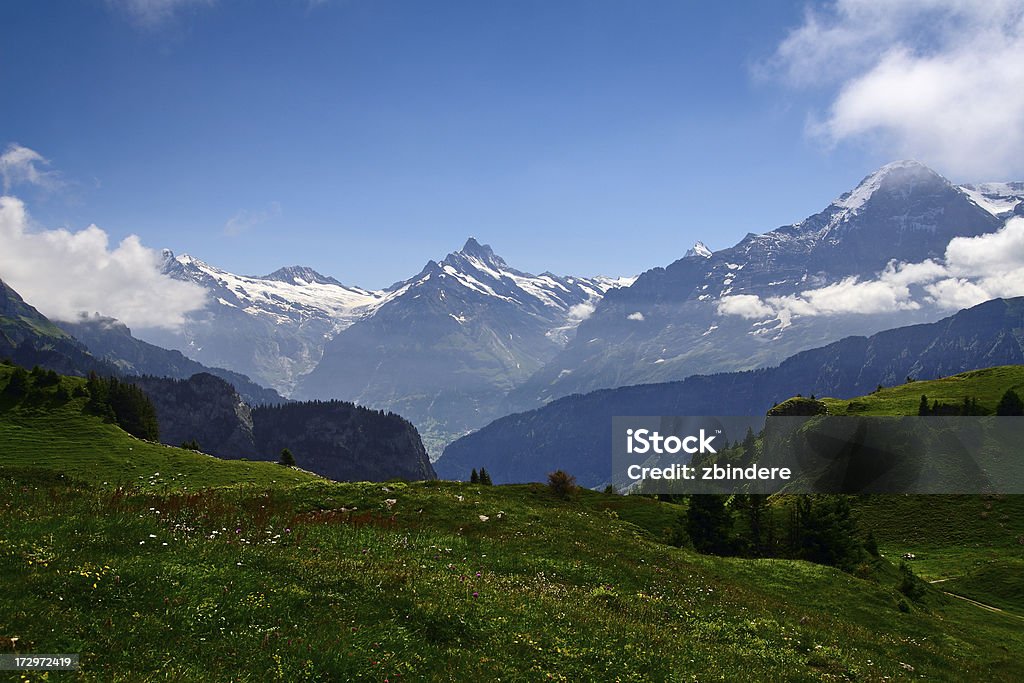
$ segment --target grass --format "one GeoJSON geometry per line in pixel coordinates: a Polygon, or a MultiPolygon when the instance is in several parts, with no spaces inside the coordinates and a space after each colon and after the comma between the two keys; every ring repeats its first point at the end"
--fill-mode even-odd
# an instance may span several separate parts
{"type": "MultiPolygon", "coordinates": [[[[864,526],[873,532],[883,553],[895,560],[909,553],[915,558],[907,561],[919,576],[930,581],[941,581],[938,588],[1024,615],[1022,576],[1020,571],[1024,566],[1024,496],[878,496],[857,497],[855,503],[864,526]]],[[[958,405],[967,397],[975,397],[983,409],[992,412],[1007,389],[1024,392],[1024,365],[987,368],[932,381],[914,381],[851,400],[823,399],[831,414],[884,415],[917,415],[921,395],[927,395],[929,401],[958,405]]]]}
{"type": "MultiPolygon", "coordinates": [[[[0,466],[7,468],[32,467],[43,468],[77,480],[109,485],[136,485],[149,488],[169,490],[240,484],[267,486],[279,483],[302,483],[314,479],[313,475],[267,462],[227,461],[198,453],[140,440],[129,435],[116,426],[84,411],[86,398],[63,399],[58,396],[58,385],[45,389],[43,395],[19,400],[0,394],[0,466]]],[[[70,395],[86,383],[82,378],[62,377],[60,386],[70,395]]],[[[12,367],[0,365],[0,387],[6,386],[12,367]]]]}
{"type": "Polygon", "coordinates": [[[1019,393],[1024,393],[1024,365],[994,367],[967,372],[936,380],[913,381],[897,386],[884,388],[869,395],[853,399],[821,398],[832,415],[917,415],[921,396],[926,395],[930,404],[934,401],[958,405],[967,397],[975,397],[983,409],[993,413],[1000,399],[1008,389],[1013,389],[1019,393]]]}
{"type": "Polygon", "coordinates": [[[228,488],[186,493],[112,489],[23,472],[0,479],[0,566],[7,588],[0,596],[0,636],[17,637],[22,651],[81,652],[84,664],[79,680],[693,680],[804,680],[929,678],[939,680],[1020,680],[1024,675],[1024,631],[1012,618],[942,597],[904,613],[894,586],[803,562],[712,558],[664,545],[655,530],[622,519],[633,515],[660,524],[678,511],[672,506],[638,498],[615,498],[619,519],[602,511],[612,497],[586,491],[576,503],[557,500],[541,486],[484,487],[455,483],[342,484],[321,482],[262,490],[228,488]]]}
{"type": "MultiPolygon", "coordinates": [[[[0,400],[0,652],[78,652],[84,668],[68,678],[84,681],[719,680],[1024,680],[1024,630],[1014,612],[1018,607],[1023,508],[1017,498],[874,496],[857,499],[857,513],[889,557],[916,550],[915,570],[926,576],[958,578],[932,588],[916,603],[897,591],[898,572],[886,561],[868,562],[852,574],[805,562],[709,557],[669,545],[685,508],[646,498],[581,491],[573,501],[558,500],[542,485],[490,487],[451,482],[334,483],[269,463],[227,461],[136,440],[82,410],[84,399],[60,400],[55,392],[33,402],[0,400]],[[945,595],[939,587],[1007,609],[1002,615],[945,595]]],[[[63,378],[67,392],[81,380],[63,378]]]]}

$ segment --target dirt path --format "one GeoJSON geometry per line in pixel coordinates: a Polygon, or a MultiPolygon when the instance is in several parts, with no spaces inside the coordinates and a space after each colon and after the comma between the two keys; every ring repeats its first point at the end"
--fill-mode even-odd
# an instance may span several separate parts
{"type": "MultiPolygon", "coordinates": [[[[980,608],[1014,618],[1024,620],[1024,616],[1019,615],[1007,612],[1004,610],[951,592],[942,591],[947,595],[970,603],[980,608]]],[[[933,583],[937,583],[944,580],[932,582],[933,583]]]]}

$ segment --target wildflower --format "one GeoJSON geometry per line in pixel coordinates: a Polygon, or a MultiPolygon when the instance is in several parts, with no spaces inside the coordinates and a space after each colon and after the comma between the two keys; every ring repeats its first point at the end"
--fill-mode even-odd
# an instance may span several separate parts
{"type": "Polygon", "coordinates": [[[473,598],[477,598],[479,597],[479,593],[477,592],[473,592],[472,595],[473,598]]]}

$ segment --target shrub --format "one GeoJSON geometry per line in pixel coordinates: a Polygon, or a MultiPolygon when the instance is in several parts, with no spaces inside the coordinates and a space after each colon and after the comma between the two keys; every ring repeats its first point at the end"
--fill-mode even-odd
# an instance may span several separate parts
{"type": "Polygon", "coordinates": [[[575,477],[562,470],[558,470],[548,474],[548,488],[558,497],[567,500],[573,498],[577,491],[577,486],[575,477]]]}
{"type": "Polygon", "coordinates": [[[292,453],[288,448],[284,448],[281,452],[279,460],[279,464],[283,466],[291,467],[296,465],[295,459],[292,453]]]}

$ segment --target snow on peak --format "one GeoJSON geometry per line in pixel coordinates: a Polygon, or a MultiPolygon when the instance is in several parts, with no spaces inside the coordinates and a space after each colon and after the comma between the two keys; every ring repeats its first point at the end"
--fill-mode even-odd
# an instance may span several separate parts
{"type": "Polygon", "coordinates": [[[467,240],[464,245],[458,253],[468,257],[474,257],[485,261],[489,261],[497,258],[492,248],[488,245],[479,243],[475,238],[471,236],[467,240]]]}
{"type": "Polygon", "coordinates": [[[328,284],[345,286],[334,278],[322,275],[313,269],[305,266],[287,266],[279,269],[269,274],[255,279],[272,280],[300,285],[305,284],[328,284]]]}
{"type": "Polygon", "coordinates": [[[710,258],[713,252],[701,241],[697,241],[692,248],[687,250],[684,255],[684,258],[695,256],[703,258],[710,258]]]}
{"type": "Polygon", "coordinates": [[[919,184],[937,181],[948,185],[946,180],[922,163],[912,160],[902,160],[886,164],[863,179],[853,191],[842,194],[832,205],[851,212],[858,212],[872,196],[881,189],[892,190],[899,188],[906,191],[919,184]]]}
{"type": "Polygon", "coordinates": [[[1013,214],[1014,210],[1024,199],[1024,182],[989,182],[977,184],[965,184],[958,188],[980,207],[998,218],[1005,218],[1013,214]]]}

